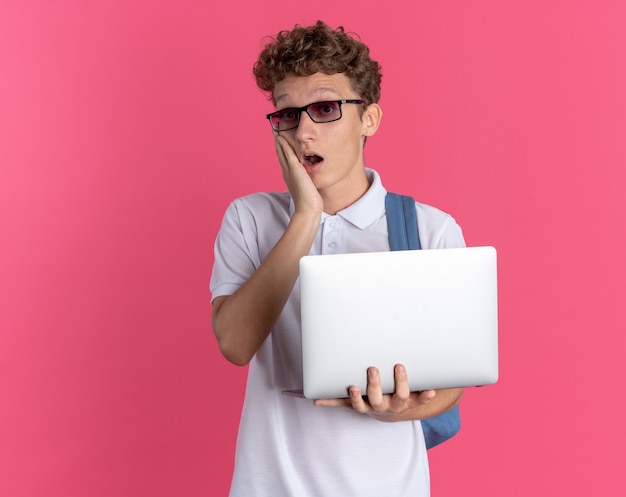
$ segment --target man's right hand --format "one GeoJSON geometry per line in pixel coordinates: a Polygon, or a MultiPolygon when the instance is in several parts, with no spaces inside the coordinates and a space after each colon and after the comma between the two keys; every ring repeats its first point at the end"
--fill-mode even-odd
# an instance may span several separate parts
{"type": "Polygon", "coordinates": [[[296,212],[305,212],[319,214],[323,211],[323,202],[321,197],[313,182],[288,141],[282,136],[274,131],[276,150],[283,174],[283,178],[288,188],[295,205],[296,212]]]}

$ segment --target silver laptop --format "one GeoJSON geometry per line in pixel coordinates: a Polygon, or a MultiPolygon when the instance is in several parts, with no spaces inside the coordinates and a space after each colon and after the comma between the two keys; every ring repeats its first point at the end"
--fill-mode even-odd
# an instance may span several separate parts
{"type": "Polygon", "coordinates": [[[375,366],[379,369],[384,393],[392,393],[394,389],[393,368],[399,362],[406,366],[411,391],[492,384],[498,380],[497,300],[496,250],[492,247],[379,252],[302,257],[300,264],[303,369],[303,396],[310,399],[347,397],[348,386],[356,385],[365,393],[368,367],[375,366]]]}

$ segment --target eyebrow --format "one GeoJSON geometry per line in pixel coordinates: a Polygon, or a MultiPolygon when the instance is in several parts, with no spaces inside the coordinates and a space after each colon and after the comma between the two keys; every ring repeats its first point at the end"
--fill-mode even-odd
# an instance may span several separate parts
{"type": "MultiPolygon", "coordinates": [[[[312,97],[329,92],[334,93],[338,97],[343,98],[341,94],[333,87],[316,87],[312,93],[312,97]]],[[[275,100],[276,105],[282,101],[288,98],[288,94],[280,94],[275,100]]]]}

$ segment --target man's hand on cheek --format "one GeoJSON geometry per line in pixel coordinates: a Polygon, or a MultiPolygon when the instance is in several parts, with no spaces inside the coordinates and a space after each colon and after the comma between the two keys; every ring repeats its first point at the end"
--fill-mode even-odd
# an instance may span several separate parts
{"type": "Polygon", "coordinates": [[[286,138],[274,131],[275,143],[277,155],[280,163],[284,180],[293,199],[296,211],[322,212],[323,208],[322,198],[316,188],[301,162],[299,160],[293,148],[286,138]]]}

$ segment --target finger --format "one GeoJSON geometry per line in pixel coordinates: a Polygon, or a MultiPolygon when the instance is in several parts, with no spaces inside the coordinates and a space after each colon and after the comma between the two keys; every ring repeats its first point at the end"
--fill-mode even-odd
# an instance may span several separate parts
{"type": "Polygon", "coordinates": [[[419,392],[418,402],[421,404],[426,404],[430,402],[436,395],[436,391],[434,390],[427,390],[425,391],[419,392]]]}
{"type": "Polygon", "coordinates": [[[301,165],[293,149],[287,140],[283,137],[277,134],[276,133],[275,138],[276,149],[282,164],[286,167],[291,166],[297,166],[301,165]]]}
{"type": "Polygon", "coordinates": [[[367,395],[370,406],[377,412],[381,412],[385,410],[385,402],[380,381],[380,375],[378,369],[371,366],[368,370],[367,395]]]}
{"type": "Polygon", "coordinates": [[[370,411],[370,407],[361,394],[360,389],[355,386],[351,386],[348,391],[349,395],[349,399],[352,409],[358,412],[363,413],[367,413],[370,411]]]}
{"type": "Polygon", "coordinates": [[[401,364],[397,364],[394,369],[394,374],[395,390],[390,402],[392,410],[400,409],[405,407],[410,398],[410,390],[407,373],[405,367],[401,364]]]}
{"type": "Polygon", "coordinates": [[[314,400],[313,404],[316,406],[327,407],[345,407],[356,410],[360,412],[368,412],[369,408],[363,397],[361,395],[359,388],[355,386],[351,386],[348,390],[349,398],[320,399],[314,400]]]}
{"type": "Polygon", "coordinates": [[[285,154],[283,142],[282,144],[281,140],[285,141],[279,135],[275,133],[274,135],[275,139],[275,146],[277,155],[282,168],[285,169],[287,166],[287,158],[285,154]]]}
{"type": "Polygon", "coordinates": [[[313,402],[314,406],[329,407],[339,407],[350,408],[352,407],[350,399],[318,399],[313,402]]]}

